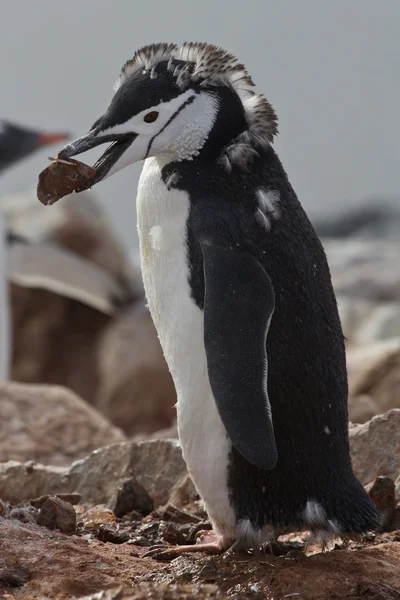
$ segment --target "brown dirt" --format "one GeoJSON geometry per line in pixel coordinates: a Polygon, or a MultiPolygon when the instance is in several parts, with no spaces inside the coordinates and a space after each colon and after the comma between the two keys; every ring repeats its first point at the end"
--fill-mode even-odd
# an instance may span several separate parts
{"type": "Polygon", "coordinates": [[[67,599],[92,594],[104,589],[127,586],[128,590],[112,593],[111,598],[191,598],[201,600],[207,598],[245,598],[279,600],[287,598],[295,600],[317,600],[362,599],[391,600],[400,599],[400,531],[379,534],[362,540],[337,544],[333,551],[322,553],[315,547],[304,553],[302,547],[295,549],[295,542],[300,547],[301,536],[291,536],[292,543],[277,547],[281,556],[262,554],[255,556],[241,552],[229,553],[216,557],[195,553],[181,556],[169,562],[142,557],[153,544],[193,543],[196,532],[209,526],[200,507],[195,502],[186,512],[170,506],[144,517],[135,511],[117,520],[110,510],[99,507],[88,510],[76,505],[78,527],[76,534],[68,536],[31,523],[10,519],[10,506],[3,513],[7,518],[0,517],[0,597],[15,600],[67,599]]]}

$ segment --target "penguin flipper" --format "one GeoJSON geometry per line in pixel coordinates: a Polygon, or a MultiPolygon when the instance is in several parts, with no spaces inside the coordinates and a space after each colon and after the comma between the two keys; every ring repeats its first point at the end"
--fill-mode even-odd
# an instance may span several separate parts
{"type": "Polygon", "coordinates": [[[204,316],[204,338],[210,384],[221,419],[233,446],[252,464],[263,469],[272,469],[277,461],[277,454],[270,403],[267,388],[267,364],[266,337],[274,309],[274,291],[268,275],[254,256],[217,235],[198,235],[203,256],[205,283],[204,316]]]}

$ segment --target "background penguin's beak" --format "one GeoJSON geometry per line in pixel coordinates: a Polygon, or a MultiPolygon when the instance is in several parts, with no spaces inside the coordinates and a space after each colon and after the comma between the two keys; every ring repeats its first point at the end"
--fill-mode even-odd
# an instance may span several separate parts
{"type": "Polygon", "coordinates": [[[133,133],[115,134],[97,134],[92,131],[86,135],[72,142],[64,147],[58,154],[57,158],[66,160],[80,154],[92,149],[102,144],[111,143],[103,154],[96,162],[93,167],[96,171],[95,177],[88,181],[88,185],[92,186],[105,178],[111,169],[136,138],[137,134],[133,133]]]}
{"type": "Polygon", "coordinates": [[[54,143],[63,142],[67,141],[70,137],[68,133],[64,132],[52,132],[48,133],[38,133],[36,137],[37,144],[41,147],[49,145],[54,143]]]}

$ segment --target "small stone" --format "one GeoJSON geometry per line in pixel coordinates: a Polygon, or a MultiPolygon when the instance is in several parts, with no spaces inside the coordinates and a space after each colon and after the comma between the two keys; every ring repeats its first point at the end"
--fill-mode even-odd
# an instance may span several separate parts
{"type": "Polygon", "coordinates": [[[0,501],[0,517],[6,518],[8,516],[9,512],[8,506],[1,500],[0,501]]]}
{"type": "Polygon", "coordinates": [[[37,521],[38,525],[46,527],[49,529],[57,529],[63,533],[74,533],[76,530],[76,514],[72,505],[56,497],[49,497],[42,506],[37,521]]]}
{"type": "MultiPolygon", "coordinates": [[[[76,493],[61,493],[59,494],[55,494],[56,497],[69,503],[72,505],[77,505],[80,500],[80,494],[76,493]]],[[[44,495],[37,498],[30,500],[30,504],[36,508],[40,509],[45,502],[50,496],[48,495],[44,495]]]]}
{"type": "Polygon", "coordinates": [[[365,488],[369,496],[377,509],[379,517],[379,529],[382,531],[386,530],[391,524],[396,508],[395,485],[392,479],[388,477],[379,476],[365,488]]]}
{"type": "Polygon", "coordinates": [[[102,505],[98,505],[88,510],[83,516],[83,523],[86,529],[94,529],[101,525],[108,523],[115,523],[116,519],[115,515],[112,510],[109,509],[102,505]]]}
{"type": "Polygon", "coordinates": [[[28,568],[25,565],[8,568],[0,569],[0,584],[6,585],[12,587],[20,587],[26,584],[29,580],[30,576],[28,568]]]}
{"type": "Polygon", "coordinates": [[[167,542],[171,544],[182,545],[188,544],[188,539],[176,525],[172,523],[168,523],[165,527],[163,533],[163,539],[167,542]]]}
{"type": "Polygon", "coordinates": [[[175,523],[183,524],[192,523],[196,523],[200,522],[200,518],[194,515],[182,510],[171,504],[170,504],[158,510],[157,513],[163,521],[172,521],[175,523]]]}
{"type": "Polygon", "coordinates": [[[349,396],[348,403],[348,411],[349,421],[353,423],[364,423],[366,422],[381,412],[378,405],[374,399],[367,394],[361,394],[354,396],[349,396]]]}
{"type": "Polygon", "coordinates": [[[180,479],[174,486],[171,491],[169,499],[169,503],[177,507],[181,507],[191,503],[199,499],[199,496],[190,476],[187,472],[180,479]]]}
{"type": "Polygon", "coordinates": [[[20,521],[24,523],[34,523],[36,524],[39,512],[36,508],[30,506],[28,507],[18,507],[14,508],[10,511],[9,516],[11,519],[15,519],[20,521]]]}
{"type": "Polygon", "coordinates": [[[115,506],[114,513],[119,519],[129,512],[135,510],[139,512],[143,515],[149,514],[154,508],[154,502],[144,487],[133,477],[123,481],[119,488],[115,506]]]}
{"type": "Polygon", "coordinates": [[[400,436],[400,409],[392,409],[386,413],[375,416],[369,421],[363,424],[350,427],[349,432],[351,455],[354,472],[363,485],[369,484],[376,476],[385,476],[395,480],[400,471],[400,455],[398,447],[400,436]]]}
{"type": "Polygon", "coordinates": [[[130,537],[128,533],[119,531],[107,525],[101,525],[98,532],[97,537],[100,541],[105,542],[109,542],[115,544],[120,544],[124,543],[128,541],[130,537]]]}
{"type": "Polygon", "coordinates": [[[200,582],[205,583],[212,583],[218,579],[219,574],[218,570],[214,564],[210,563],[208,563],[201,568],[198,574],[198,578],[200,582]]]}
{"type": "MultiPolygon", "coordinates": [[[[1,409],[0,432],[0,463],[12,460],[25,461],[26,475],[33,479],[40,464],[56,466],[69,466],[74,460],[84,458],[92,451],[102,445],[120,442],[125,439],[124,434],[108,422],[106,418],[84,400],[66,388],[53,385],[44,385],[24,384],[13,382],[2,382],[0,386],[0,403],[1,409]]],[[[33,339],[23,344],[37,346],[33,339]]],[[[58,492],[66,492],[71,490],[61,488],[58,492]]],[[[42,312],[47,315],[47,309],[42,306],[42,312]]],[[[36,498],[34,494],[25,499],[36,498]]],[[[17,377],[18,373],[13,372],[13,376],[17,377]]],[[[41,380],[34,375],[34,380],[41,380]]],[[[40,344],[46,343],[39,339],[40,344]]],[[[61,339],[65,338],[59,333],[61,339]]],[[[43,354],[37,350],[38,355],[43,354]]]]}

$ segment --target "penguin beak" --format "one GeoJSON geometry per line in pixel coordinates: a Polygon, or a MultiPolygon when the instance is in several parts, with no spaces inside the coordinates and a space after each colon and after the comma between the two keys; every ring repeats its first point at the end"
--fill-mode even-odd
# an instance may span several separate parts
{"type": "Polygon", "coordinates": [[[66,142],[70,137],[68,133],[64,132],[52,132],[48,133],[37,133],[36,139],[38,146],[41,147],[61,142],[66,142]]]}
{"type": "Polygon", "coordinates": [[[92,167],[96,170],[95,176],[85,184],[85,188],[90,187],[106,178],[112,168],[119,160],[138,135],[134,133],[110,134],[96,134],[93,130],[86,135],[72,142],[64,147],[58,154],[57,158],[66,160],[80,154],[106,143],[111,143],[103,154],[92,167]]]}

